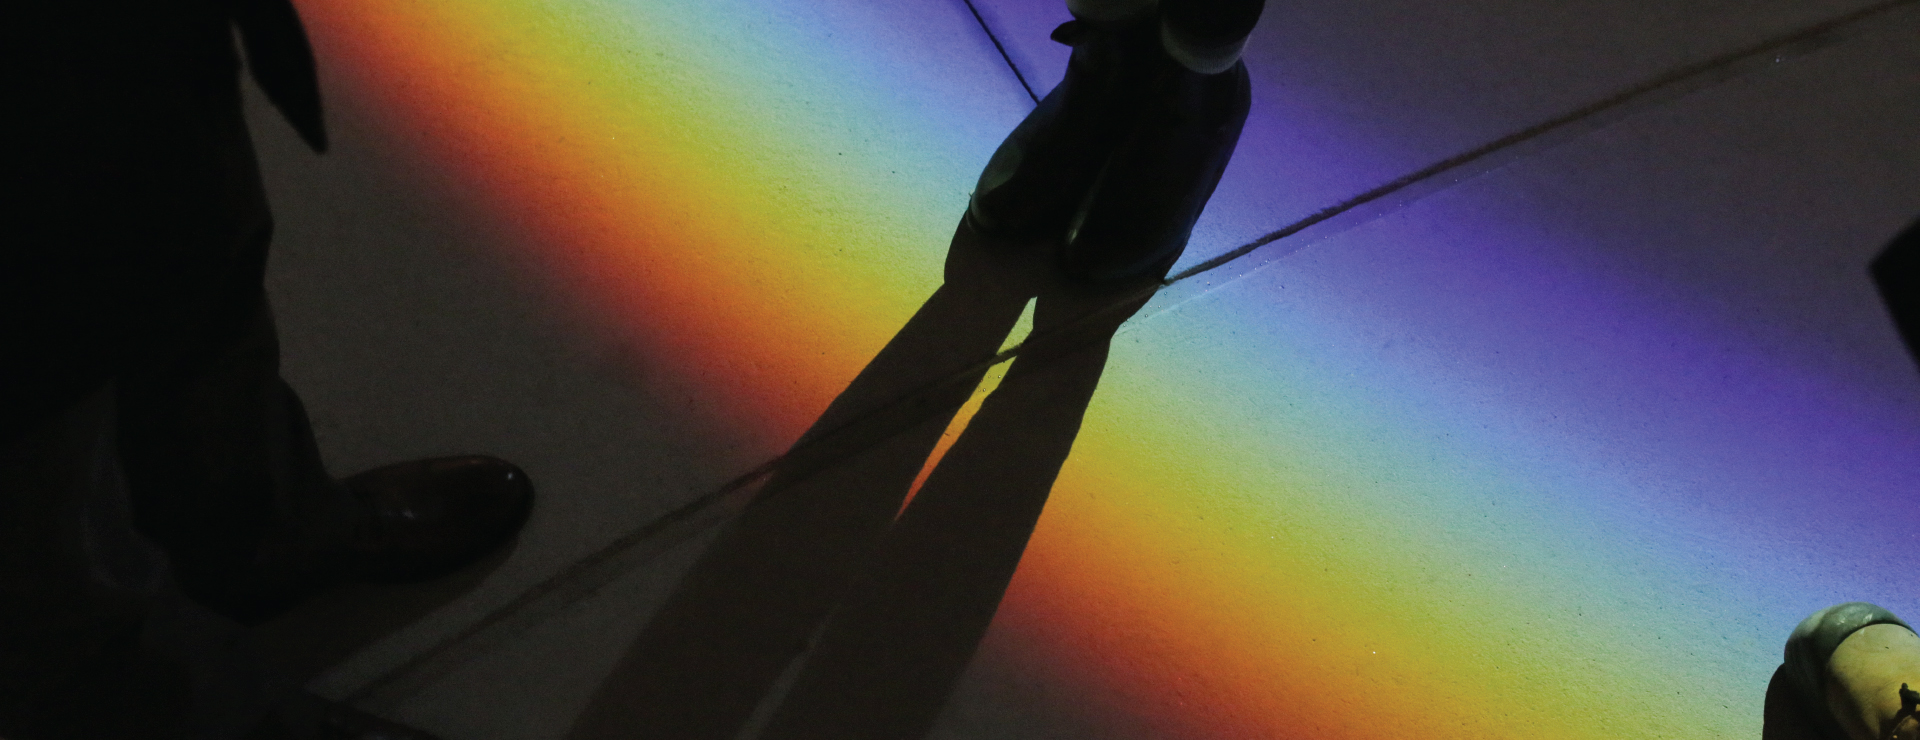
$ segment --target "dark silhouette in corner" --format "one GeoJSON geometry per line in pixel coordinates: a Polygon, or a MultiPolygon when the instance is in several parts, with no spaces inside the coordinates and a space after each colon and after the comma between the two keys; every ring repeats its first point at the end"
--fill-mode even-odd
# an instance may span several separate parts
{"type": "Polygon", "coordinates": [[[402,463],[337,481],[325,470],[300,401],[279,375],[279,350],[263,284],[273,224],[241,103],[242,66],[315,152],[327,147],[314,59],[299,17],[288,0],[187,0],[159,3],[116,0],[96,3],[21,3],[0,26],[14,133],[8,145],[6,243],[0,247],[0,577],[0,734],[12,740],[428,738],[432,736],[314,695],[252,648],[247,630],[343,583],[409,583],[437,579],[508,545],[533,501],[524,473],[503,461],[478,456],[402,463]]]}

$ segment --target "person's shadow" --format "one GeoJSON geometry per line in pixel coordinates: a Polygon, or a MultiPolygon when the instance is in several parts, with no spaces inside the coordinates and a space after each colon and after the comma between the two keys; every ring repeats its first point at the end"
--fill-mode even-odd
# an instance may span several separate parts
{"type": "Polygon", "coordinates": [[[984,634],[1002,598],[1094,393],[1115,331],[1151,297],[1154,279],[1096,289],[1063,281],[1050,266],[1050,244],[999,241],[977,234],[964,218],[950,245],[944,283],[831,405],[778,465],[753,503],[722,531],[623,656],[574,725],[570,740],[650,738],[733,740],[795,658],[807,653],[790,689],[761,734],[764,738],[916,738],[925,735],[984,634]],[[970,397],[1030,299],[1037,299],[1033,332],[1006,375],[902,512],[910,489],[958,409],[970,397]]]}

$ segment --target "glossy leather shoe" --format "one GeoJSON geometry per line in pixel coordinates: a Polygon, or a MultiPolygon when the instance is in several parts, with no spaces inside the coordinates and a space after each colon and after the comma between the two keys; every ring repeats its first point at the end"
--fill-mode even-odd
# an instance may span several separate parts
{"type": "Polygon", "coordinates": [[[980,233],[1006,239],[1058,239],[1111,149],[1128,128],[1135,107],[1129,98],[1151,74],[1150,61],[1156,52],[1158,20],[1148,11],[1126,20],[1101,22],[1074,20],[1061,25],[1052,34],[1053,40],[1074,47],[1063,81],[1047,94],[998,147],[980,176],[968,207],[968,218],[980,233]]]}
{"type": "Polygon", "coordinates": [[[1236,146],[1250,106],[1250,84],[1243,61],[1215,74],[1200,74],[1163,57],[1164,63],[1131,129],[1109,157],[1070,222],[1061,254],[1061,269],[1071,278],[1103,284],[1147,277],[1162,278],[1181,254],[1194,226],[1224,172],[1236,146]]]}
{"type": "Polygon", "coordinates": [[[533,489],[525,473],[511,463],[487,456],[463,456],[404,462],[361,473],[341,481],[343,486],[363,509],[349,551],[346,578],[363,582],[400,583],[430,580],[447,574],[481,558],[508,542],[525,522],[532,508],[533,489]]]}

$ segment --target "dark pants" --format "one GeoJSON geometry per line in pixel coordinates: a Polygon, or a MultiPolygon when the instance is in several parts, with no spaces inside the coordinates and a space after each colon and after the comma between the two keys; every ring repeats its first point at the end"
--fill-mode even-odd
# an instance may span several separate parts
{"type": "Polygon", "coordinates": [[[134,359],[112,368],[109,378],[66,406],[16,427],[0,447],[0,519],[7,531],[0,552],[0,735],[11,740],[54,738],[240,737],[297,688],[271,676],[246,647],[243,623],[257,622],[292,604],[302,590],[330,578],[328,556],[352,535],[349,501],[322,466],[302,405],[278,374],[278,346],[256,275],[244,286],[253,295],[240,319],[214,312],[188,321],[148,324],[134,359]]]}
{"type": "MultiPolygon", "coordinates": [[[[8,156],[0,266],[0,446],[57,418],[110,382],[115,387],[115,424],[135,525],[169,555],[184,593],[240,620],[255,620],[288,602],[301,586],[319,577],[320,544],[344,537],[345,500],[322,468],[300,402],[278,377],[278,346],[262,288],[273,222],[242,108],[232,12],[281,8],[281,46],[305,46],[290,9],[254,1],[184,0],[158,4],[110,0],[91,4],[35,3],[0,27],[0,48],[21,55],[7,90],[25,129],[2,149],[8,156]]],[[[254,70],[276,58],[248,36],[254,70]]]]}
{"type": "Polygon", "coordinates": [[[250,650],[243,627],[184,596],[165,554],[134,529],[129,487],[117,459],[115,387],[105,386],[0,449],[0,472],[5,482],[0,501],[7,532],[0,549],[0,691],[0,734],[12,740],[228,739],[246,737],[273,710],[294,704],[298,686],[273,675],[250,650]]]}
{"type": "Polygon", "coordinates": [[[261,622],[291,606],[306,590],[337,577],[330,569],[351,536],[352,516],[348,498],[323,467],[302,403],[278,374],[278,346],[270,314],[261,299],[233,341],[202,356],[181,358],[180,364],[120,375],[116,381],[118,454],[130,491],[134,526],[168,553],[183,593],[219,612],[247,624],[261,622]]]}
{"type": "Polygon", "coordinates": [[[0,553],[0,738],[237,738],[292,689],[271,679],[246,648],[242,626],[290,602],[304,585],[323,579],[326,550],[347,536],[348,503],[321,467],[301,405],[277,375],[277,346],[261,288],[272,225],[240,102],[231,10],[250,3],[180,0],[173,2],[27,3],[0,25],[10,119],[20,126],[3,145],[0,259],[0,553]]]}

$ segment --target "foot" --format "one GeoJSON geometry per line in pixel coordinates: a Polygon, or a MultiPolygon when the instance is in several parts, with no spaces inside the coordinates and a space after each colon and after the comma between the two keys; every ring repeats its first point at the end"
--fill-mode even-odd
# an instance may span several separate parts
{"type": "Polygon", "coordinates": [[[1068,276],[1088,282],[1108,283],[1164,276],[1183,251],[1193,227],[1220,180],[1237,144],[1250,106],[1250,85],[1244,64],[1237,62],[1223,72],[1205,75],[1166,60],[1131,131],[1110,156],[1070,222],[1061,254],[1061,268],[1068,276]]]}
{"type": "Polygon", "coordinates": [[[418,582],[441,577],[485,556],[513,538],[532,511],[533,489],[525,473],[509,462],[481,455],[420,460],[390,465],[346,478],[341,484],[362,508],[348,556],[347,576],[350,580],[384,583],[418,582]]]}
{"type": "Polygon", "coordinates": [[[498,549],[515,535],[530,513],[533,490],[524,472],[508,462],[483,455],[422,460],[386,466],[341,481],[323,480],[306,489],[284,494],[298,500],[288,523],[262,534],[251,557],[204,558],[212,565],[180,573],[182,587],[192,599],[251,627],[281,616],[314,595],[346,582],[402,583],[430,580],[450,573],[498,549]]]}
{"type": "Polygon", "coordinates": [[[983,170],[969,204],[968,218],[982,234],[1001,239],[1049,242],[1060,238],[1075,208],[1099,171],[1100,165],[1132,121],[1132,96],[1151,71],[1148,64],[1154,53],[1156,22],[1149,4],[1125,16],[1097,19],[1080,18],[1062,25],[1052,33],[1053,40],[1074,47],[1064,78],[1003,141],[983,170]]]}
{"type": "Polygon", "coordinates": [[[1060,259],[1062,270],[1073,278],[1096,284],[1163,278],[1181,254],[1193,228],[1232,156],[1250,105],[1250,85],[1240,53],[1263,8],[1265,0],[1159,0],[1151,53],[1144,55],[1152,72],[1131,99],[1133,119],[1079,203],[1066,232],[1060,259]]]}

